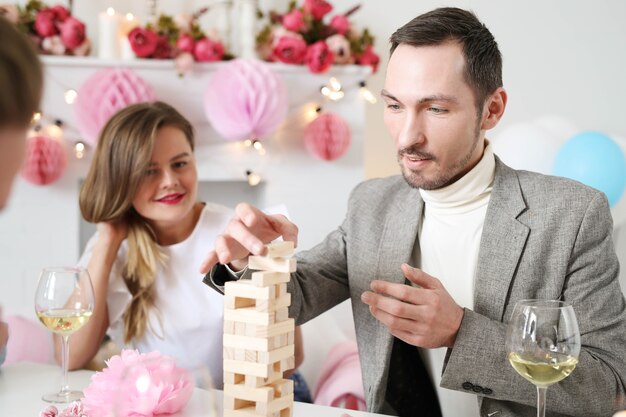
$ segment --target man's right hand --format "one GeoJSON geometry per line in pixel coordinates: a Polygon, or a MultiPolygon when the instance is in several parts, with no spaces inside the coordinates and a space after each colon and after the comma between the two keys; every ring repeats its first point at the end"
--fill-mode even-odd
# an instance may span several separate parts
{"type": "MultiPolygon", "coordinates": [[[[265,250],[264,245],[281,236],[286,241],[293,241],[297,247],[298,227],[282,215],[268,215],[252,205],[241,203],[235,209],[235,214],[228,224],[224,233],[218,236],[215,241],[214,248],[207,256],[201,266],[200,272],[205,274],[217,263],[226,264],[240,261],[250,254],[261,256],[265,250]]],[[[242,265],[237,263],[236,268],[242,265]]]]}

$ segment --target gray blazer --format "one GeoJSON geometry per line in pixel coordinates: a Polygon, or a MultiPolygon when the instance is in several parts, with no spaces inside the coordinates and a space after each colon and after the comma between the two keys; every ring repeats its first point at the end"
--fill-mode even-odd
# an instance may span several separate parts
{"type": "MultiPolygon", "coordinates": [[[[569,180],[511,169],[496,158],[496,175],[484,225],[475,280],[474,310],[466,310],[454,347],[448,350],[444,365],[441,386],[448,389],[466,391],[476,387],[482,394],[477,396],[482,416],[535,416],[536,388],[516,373],[508,362],[504,345],[506,325],[516,301],[527,298],[562,299],[572,303],[578,318],[582,343],[578,366],[571,376],[548,389],[547,406],[549,416],[609,416],[618,409],[626,409],[626,304],[618,282],[619,267],[612,240],[612,221],[606,197],[598,191],[569,180]]],[[[370,411],[380,411],[384,403],[389,359],[393,339],[386,327],[374,319],[360,297],[374,278],[402,283],[401,263],[410,261],[415,247],[418,225],[422,215],[423,203],[418,190],[409,187],[401,176],[362,182],[351,194],[347,216],[342,225],[317,246],[298,255],[298,270],[291,281],[292,305],[289,314],[302,324],[346,299],[351,298],[367,403],[370,411]]]]}

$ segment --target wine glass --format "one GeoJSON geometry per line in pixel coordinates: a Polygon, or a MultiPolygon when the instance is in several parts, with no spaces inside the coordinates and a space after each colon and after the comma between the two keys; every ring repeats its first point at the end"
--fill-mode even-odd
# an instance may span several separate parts
{"type": "Polygon", "coordinates": [[[546,394],[548,386],[558,382],[569,376],[576,366],[581,345],[579,329],[574,311],[571,305],[563,301],[551,300],[520,300],[515,306],[507,330],[506,348],[508,352],[508,358],[512,366],[519,374],[537,387],[537,417],[545,417],[546,394]]]}
{"type": "Polygon", "coordinates": [[[61,390],[56,393],[47,394],[42,397],[44,401],[56,403],[68,403],[82,398],[82,392],[69,390],[67,380],[69,353],[69,337],[87,323],[91,316],[94,308],[94,294],[92,285],[87,269],[72,267],[56,267],[54,268],[44,268],[40,274],[35,297],[35,310],[40,321],[50,330],[62,338],[62,381],[61,390]]]}

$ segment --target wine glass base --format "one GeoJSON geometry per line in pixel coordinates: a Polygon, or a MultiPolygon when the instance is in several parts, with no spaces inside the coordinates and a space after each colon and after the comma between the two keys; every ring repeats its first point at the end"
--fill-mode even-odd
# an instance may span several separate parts
{"type": "Polygon", "coordinates": [[[60,392],[48,394],[42,396],[42,400],[47,402],[54,403],[68,403],[82,399],[84,396],[82,391],[63,391],[65,392],[60,392]]]}

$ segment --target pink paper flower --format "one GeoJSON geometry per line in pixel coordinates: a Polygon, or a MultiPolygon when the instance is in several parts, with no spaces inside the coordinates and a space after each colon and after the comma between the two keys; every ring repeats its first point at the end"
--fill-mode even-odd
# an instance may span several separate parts
{"type": "Polygon", "coordinates": [[[306,54],[305,61],[311,72],[316,73],[322,73],[328,70],[332,64],[334,59],[334,54],[328,47],[325,41],[319,41],[308,47],[306,54]]]}
{"type": "Polygon", "coordinates": [[[151,56],[157,48],[158,38],[157,34],[148,29],[137,27],[129,32],[128,37],[131,47],[136,56],[143,58],[151,56]]]}
{"type": "Polygon", "coordinates": [[[192,36],[188,34],[182,34],[178,39],[176,43],[176,47],[179,51],[184,52],[192,53],[194,48],[194,44],[195,42],[192,36]]]}
{"type": "Polygon", "coordinates": [[[194,58],[192,54],[188,52],[183,52],[176,57],[175,62],[176,68],[179,76],[182,76],[191,70],[194,62],[194,58]]]}
{"type": "Polygon", "coordinates": [[[53,405],[47,406],[44,410],[39,413],[39,417],[57,417],[58,413],[58,409],[53,405]]]}
{"type": "Polygon", "coordinates": [[[372,71],[375,73],[377,70],[380,60],[379,56],[373,51],[373,45],[368,45],[363,53],[356,58],[356,63],[360,65],[369,65],[372,67],[372,71]]]}
{"type": "Polygon", "coordinates": [[[43,9],[38,13],[36,17],[34,26],[36,31],[39,36],[44,37],[52,36],[57,34],[58,30],[55,24],[55,20],[56,16],[53,10],[49,9],[43,9]]]}
{"type": "Polygon", "coordinates": [[[168,59],[172,57],[172,48],[168,41],[167,37],[163,36],[158,36],[156,47],[154,52],[153,57],[157,59],[168,59]]]}
{"type": "Polygon", "coordinates": [[[325,0],[305,0],[303,7],[304,11],[309,14],[315,19],[320,20],[333,9],[333,6],[325,0]]]}
{"type": "Polygon", "coordinates": [[[43,51],[49,54],[56,55],[64,55],[66,51],[66,48],[60,36],[56,35],[47,37],[42,40],[41,47],[43,51]]]}
{"type": "Polygon", "coordinates": [[[353,59],[351,53],[350,44],[346,37],[339,34],[335,34],[326,39],[326,42],[329,48],[333,52],[334,58],[334,64],[348,64],[352,63],[353,59]]]}
{"type": "Polygon", "coordinates": [[[332,19],[330,23],[330,27],[334,29],[337,33],[341,35],[345,35],[348,31],[350,27],[350,24],[348,18],[344,15],[337,15],[332,18],[332,19]]]}
{"type": "Polygon", "coordinates": [[[287,30],[295,32],[299,32],[304,26],[304,15],[299,9],[295,9],[290,12],[286,14],[282,17],[282,24],[287,30]]]}
{"type": "Polygon", "coordinates": [[[196,60],[202,62],[211,62],[218,61],[222,59],[224,55],[224,47],[220,42],[206,38],[204,38],[197,41],[194,47],[193,53],[196,60]]]}
{"type": "Polygon", "coordinates": [[[3,4],[5,5],[0,5],[0,16],[3,17],[13,24],[18,23],[19,19],[19,12],[16,6],[8,4],[3,4]]]}
{"type": "Polygon", "coordinates": [[[85,31],[85,27],[84,23],[73,17],[67,17],[60,27],[61,35],[61,39],[63,43],[67,48],[72,49],[76,48],[84,42],[86,38],[85,31]]]}
{"type": "Polygon", "coordinates": [[[115,409],[120,417],[151,417],[163,414],[173,414],[183,409],[191,396],[193,389],[193,384],[190,376],[185,370],[176,367],[173,359],[156,352],[141,354],[133,350],[124,350],[121,354],[111,358],[106,362],[108,367],[92,376],[90,384],[84,391],[83,407],[89,417],[109,417],[115,409]]]}
{"type": "Polygon", "coordinates": [[[305,41],[301,38],[286,36],[281,36],[278,40],[273,49],[273,53],[272,55],[273,59],[284,63],[293,64],[303,64],[305,56],[307,52],[307,46],[305,41]]]}
{"type": "Polygon", "coordinates": [[[61,5],[56,5],[50,8],[50,10],[54,13],[55,17],[55,21],[56,20],[60,22],[65,22],[65,21],[69,16],[70,18],[70,13],[68,9],[61,5]]]}

